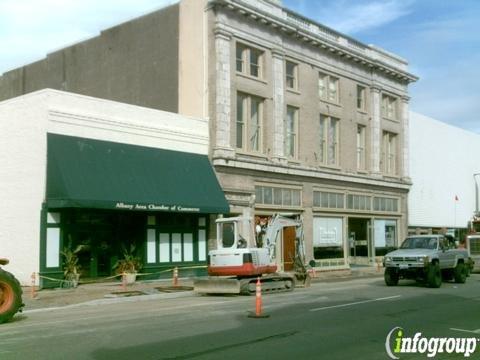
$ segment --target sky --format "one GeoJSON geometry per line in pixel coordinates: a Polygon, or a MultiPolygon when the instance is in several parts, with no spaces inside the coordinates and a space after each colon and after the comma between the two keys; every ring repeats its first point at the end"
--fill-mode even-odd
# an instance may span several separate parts
{"type": "MultiPolygon", "coordinates": [[[[284,6],[311,19],[352,37],[366,44],[373,44],[401,56],[409,61],[409,71],[419,77],[419,81],[410,86],[410,109],[436,119],[480,134],[480,1],[476,0],[283,0],[284,6]]],[[[43,58],[49,53],[64,47],[97,35],[101,30],[152,11],[177,1],[170,0],[0,0],[0,74],[10,70],[43,58]]]]}

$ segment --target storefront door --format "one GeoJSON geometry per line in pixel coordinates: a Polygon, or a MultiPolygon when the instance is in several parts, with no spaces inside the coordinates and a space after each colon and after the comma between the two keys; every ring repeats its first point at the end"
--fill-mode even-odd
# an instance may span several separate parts
{"type": "Polygon", "coordinates": [[[79,210],[64,212],[65,222],[65,235],[64,246],[73,250],[77,249],[78,262],[82,279],[89,278],[107,277],[114,273],[113,267],[118,259],[123,257],[123,253],[126,249],[130,249],[133,243],[136,254],[141,255],[144,238],[145,224],[145,215],[133,213],[122,213],[109,211],[79,210]]]}
{"type": "Polygon", "coordinates": [[[284,271],[290,271],[294,270],[295,248],[295,244],[296,232],[295,227],[287,227],[283,229],[283,257],[284,271]]]}
{"type": "Polygon", "coordinates": [[[348,234],[350,253],[350,265],[370,265],[373,263],[374,251],[372,244],[371,224],[371,220],[366,218],[348,218],[348,234]]]}

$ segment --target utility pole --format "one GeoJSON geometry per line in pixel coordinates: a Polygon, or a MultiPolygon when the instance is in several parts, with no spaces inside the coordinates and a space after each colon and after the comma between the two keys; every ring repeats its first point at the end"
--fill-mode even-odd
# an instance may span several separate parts
{"type": "Polygon", "coordinates": [[[478,183],[476,179],[477,176],[480,176],[480,173],[476,173],[474,174],[473,174],[475,185],[475,216],[479,216],[480,215],[479,206],[479,187],[478,183]]]}

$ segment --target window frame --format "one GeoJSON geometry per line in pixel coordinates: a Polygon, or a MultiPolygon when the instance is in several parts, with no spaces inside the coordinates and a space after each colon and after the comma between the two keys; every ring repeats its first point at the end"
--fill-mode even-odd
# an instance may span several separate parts
{"type": "Polygon", "coordinates": [[[319,163],[325,166],[338,167],[340,162],[339,156],[340,146],[340,120],[341,119],[327,115],[321,114],[319,116],[318,127],[319,131],[318,134],[320,142],[319,147],[320,152],[320,156],[319,163]],[[330,142],[330,130],[333,122],[335,122],[336,126],[335,136],[333,149],[334,149],[335,156],[334,163],[330,163],[330,149],[332,149],[330,142]],[[322,125],[322,120],[324,121],[322,125]]]}
{"type": "Polygon", "coordinates": [[[398,134],[388,131],[383,131],[382,138],[382,170],[385,175],[396,176],[398,175],[398,134]]]}
{"type": "Polygon", "coordinates": [[[366,105],[367,101],[366,100],[366,95],[367,91],[365,86],[359,85],[357,83],[356,89],[357,93],[356,94],[356,106],[357,110],[364,112],[367,110],[366,105]]]}
{"type": "Polygon", "coordinates": [[[367,166],[366,161],[367,160],[366,153],[366,126],[361,124],[357,124],[356,148],[357,154],[357,170],[361,171],[365,171],[367,170],[367,166]]]}
{"type": "Polygon", "coordinates": [[[255,207],[273,208],[294,209],[298,209],[303,207],[303,190],[301,186],[287,185],[277,184],[259,183],[255,183],[255,207]],[[268,191],[271,195],[271,202],[264,202],[265,197],[264,193],[264,189],[268,189],[268,191]],[[286,195],[287,192],[290,192],[290,203],[286,203],[287,196],[286,195]],[[278,196],[280,194],[281,199],[280,203],[277,202],[276,195],[278,196]],[[298,200],[298,204],[295,204],[294,200],[298,200]],[[261,198],[258,196],[261,191],[261,198]],[[298,195],[293,195],[295,191],[298,195]]]}
{"type": "Polygon", "coordinates": [[[299,69],[299,64],[289,60],[285,60],[285,86],[287,90],[291,90],[298,91],[299,87],[299,78],[298,73],[299,75],[298,67],[299,69]],[[291,76],[288,72],[289,64],[292,65],[292,73],[291,76]],[[289,79],[291,79],[292,85],[293,86],[289,86],[289,79]]]}
{"type": "Polygon", "coordinates": [[[294,159],[298,159],[298,145],[299,141],[298,140],[299,118],[299,113],[300,109],[298,107],[287,105],[286,110],[284,121],[284,154],[287,158],[294,159]],[[287,126],[289,121],[289,110],[291,109],[294,111],[293,116],[293,123],[292,130],[293,131],[289,132],[289,127],[287,126]],[[289,150],[290,150],[288,145],[289,143],[288,139],[291,139],[293,136],[293,154],[291,154],[289,150]]]}
{"type": "Polygon", "coordinates": [[[235,146],[237,150],[252,153],[263,154],[264,152],[263,140],[264,112],[265,99],[258,96],[248,94],[241,92],[237,92],[237,103],[235,123],[235,146]],[[253,101],[258,101],[258,108],[257,115],[258,119],[256,128],[258,135],[258,143],[257,148],[252,147],[251,139],[252,137],[252,107],[253,101]],[[242,98],[242,121],[239,121],[239,98],[242,98]],[[239,124],[242,124],[242,137],[241,135],[242,143],[239,147],[239,138],[238,136],[239,124]]]}
{"type": "Polygon", "coordinates": [[[257,79],[263,79],[264,69],[264,65],[265,51],[248,45],[240,42],[236,42],[235,53],[236,59],[236,63],[235,67],[237,74],[240,74],[257,79]],[[257,64],[252,61],[252,55],[257,55],[257,64]],[[255,66],[257,70],[256,76],[252,71],[252,66],[255,66]],[[239,68],[239,64],[241,64],[240,69],[239,68]],[[240,57],[239,54],[239,49],[240,51],[240,57]]]}
{"type": "Polygon", "coordinates": [[[325,190],[313,189],[313,209],[325,209],[329,211],[336,210],[344,210],[346,205],[345,203],[346,199],[345,193],[340,191],[329,190],[325,190]],[[335,206],[332,206],[332,198],[335,197],[335,206]],[[326,207],[324,205],[326,201],[326,207]]]}
{"type": "Polygon", "coordinates": [[[340,78],[320,71],[318,73],[318,86],[317,84],[318,92],[318,96],[320,100],[336,104],[340,104],[340,78]],[[335,83],[335,98],[331,100],[331,91],[330,84],[335,83]],[[324,83],[323,89],[324,87],[324,94],[321,93],[321,89],[320,82],[322,78],[324,83]]]}
{"type": "Polygon", "coordinates": [[[348,192],[345,197],[345,209],[348,211],[354,211],[371,212],[373,207],[373,196],[370,194],[360,193],[348,192]],[[352,207],[349,206],[349,197],[352,197],[352,207]],[[364,208],[361,208],[362,202],[365,205],[364,208]],[[358,203],[358,207],[354,206],[358,203]]]}
{"type": "Polygon", "coordinates": [[[381,109],[382,117],[391,120],[398,120],[397,109],[397,98],[389,95],[387,94],[382,94],[381,105],[381,109]]]}
{"type": "Polygon", "coordinates": [[[388,195],[374,195],[372,199],[372,211],[382,213],[386,213],[397,214],[401,212],[401,199],[397,197],[388,195]]]}

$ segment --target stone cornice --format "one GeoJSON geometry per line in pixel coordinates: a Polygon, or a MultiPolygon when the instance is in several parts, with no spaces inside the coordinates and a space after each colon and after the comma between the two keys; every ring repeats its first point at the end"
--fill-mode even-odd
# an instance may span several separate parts
{"type": "Polygon", "coordinates": [[[225,29],[219,24],[217,24],[214,30],[215,37],[217,38],[221,38],[229,41],[232,37],[232,33],[225,29]]]}
{"type": "Polygon", "coordinates": [[[330,173],[311,168],[298,166],[294,167],[285,165],[254,162],[255,161],[234,160],[230,159],[214,158],[212,163],[216,167],[232,168],[246,170],[271,173],[272,174],[279,174],[312,178],[327,180],[340,181],[348,183],[391,188],[407,191],[409,190],[411,183],[406,182],[377,179],[370,177],[351,175],[330,173]]]}
{"type": "Polygon", "coordinates": [[[291,11],[272,4],[261,2],[266,6],[271,6],[274,11],[270,12],[252,4],[252,0],[209,0],[209,4],[222,9],[226,9],[241,16],[258,22],[263,25],[268,26],[281,33],[294,37],[300,41],[328,52],[363,66],[383,73],[397,80],[409,83],[417,81],[418,77],[406,71],[407,61],[376,47],[369,46],[318,23],[304,17],[291,11]]]}
{"type": "Polygon", "coordinates": [[[276,48],[272,48],[274,49],[271,49],[272,56],[275,57],[283,59],[285,55],[284,51],[282,49],[276,48]]]}

